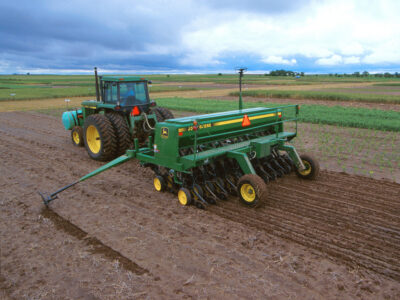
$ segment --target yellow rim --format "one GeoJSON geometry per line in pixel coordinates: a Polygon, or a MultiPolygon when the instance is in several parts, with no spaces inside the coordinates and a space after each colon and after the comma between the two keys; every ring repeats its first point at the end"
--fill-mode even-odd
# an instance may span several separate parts
{"type": "Polygon", "coordinates": [[[154,181],[153,181],[155,189],[158,191],[161,191],[162,187],[161,180],[160,182],[159,178],[155,177],[157,178],[154,178],[154,181]]]}
{"type": "Polygon", "coordinates": [[[298,172],[302,175],[305,176],[306,176],[310,174],[312,169],[311,166],[311,164],[307,161],[303,160],[303,163],[305,167],[305,169],[298,172]]]}
{"type": "MultiPolygon", "coordinates": [[[[195,186],[193,189],[193,191],[197,192],[199,194],[200,194],[199,189],[195,186]]],[[[198,200],[198,198],[196,194],[197,193],[195,193],[193,192],[194,199],[197,200],[198,200]]]]}
{"type": "Polygon", "coordinates": [[[94,125],[91,125],[87,128],[86,133],[86,138],[87,144],[89,148],[92,153],[96,154],[100,152],[101,144],[100,137],[99,133],[97,129],[94,125]]]}
{"type": "Polygon", "coordinates": [[[243,184],[240,189],[240,192],[243,199],[247,202],[252,202],[254,201],[256,197],[256,193],[252,185],[248,184],[243,184]]]}
{"type": "Polygon", "coordinates": [[[187,205],[188,201],[186,193],[182,190],[179,190],[178,195],[178,199],[181,205],[185,205],[183,206],[187,205]]]}
{"type": "Polygon", "coordinates": [[[72,135],[74,143],[78,145],[80,143],[80,139],[79,134],[77,131],[74,131],[72,135]]]}

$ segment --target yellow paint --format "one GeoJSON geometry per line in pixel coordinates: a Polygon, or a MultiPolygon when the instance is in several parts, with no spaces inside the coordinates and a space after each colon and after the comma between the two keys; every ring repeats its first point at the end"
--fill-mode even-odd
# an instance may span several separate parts
{"type": "Polygon", "coordinates": [[[88,146],[90,150],[93,154],[96,154],[100,152],[101,144],[100,136],[98,131],[96,127],[93,125],[91,125],[87,128],[86,133],[86,141],[88,146]]]}
{"type": "Polygon", "coordinates": [[[225,121],[221,121],[213,123],[214,126],[219,126],[232,124],[237,123],[241,123],[243,119],[244,118],[239,118],[241,119],[236,119],[225,121]]]}
{"type": "Polygon", "coordinates": [[[156,190],[157,191],[159,191],[160,192],[162,188],[162,185],[160,180],[158,179],[160,178],[155,177],[153,183],[156,190]]]}
{"type": "Polygon", "coordinates": [[[272,117],[277,115],[274,113],[269,113],[271,114],[266,114],[262,115],[254,116],[249,117],[250,120],[254,120],[258,119],[272,117]]]}
{"type": "Polygon", "coordinates": [[[241,186],[240,191],[242,197],[245,201],[250,203],[254,201],[256,197],[256,193],[252,185],[246,183],[241,186]]]}
{"type": "Polygon", "coordinates": [[[187,195],[186,194],[183,190],[179,190],[178,195],[178,199],[181,205],[186,206],[188,203],[187,195]]]}
{"type": "Polygon", "coordinates": [[[302,160],[305,167],[305,169],[298,172],[302,175],[305,176],[306,176],[310,174],[312,170],[311,164],[308,161],[302,160]]]}
{"type": "Polygon", "coordinates": [[[77,131],[74,131],[72,135],[73,140],[76,145],[79,145],[80,141],[80,139],[79,135],[77,131]]]}

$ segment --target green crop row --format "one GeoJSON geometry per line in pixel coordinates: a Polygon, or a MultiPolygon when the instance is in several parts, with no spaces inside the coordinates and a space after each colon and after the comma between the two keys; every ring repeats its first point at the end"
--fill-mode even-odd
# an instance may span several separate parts
{"type": "MultiPolygon", "coordinates": [[[[379,130],[396,131],[400,131],[400,112],[379,110],[375,109],[357,108],[336,106],[312,105],[302,105],[300,110],[299,119],[300,122],[314,123],[335,125],[349,127],[366,128],[379,130]]],[[[200,113],[211,113],[237,109],[238,105],[237,101],[228,101],[193,98],[162,98],[156,100],[158,105],[166,107],[173,110],[186,111],[190,111],[200,113]]],[[[245,108],[260,107],[278,107],[283,104],[259,102],[249,102],[245,104],[245,108]]]]}
{"type": "MultiPolygon", "coordinates": [[[[243,91],[241,95],[246,96],[261,98],[280,98],[303,99],[328,100],[329,101],[352,101],[363,102],[386,103],[400,103],[400,97],[395,95],[391,95],[379,94],[381,95],[373,94],[352,93],[336,92],[307,91],[296,91],[270,90],[253,90],[249,91],[243,91]]],[[[233,92],[229,94],[232,96],[238,96],[239,92],[233,92]]]]}

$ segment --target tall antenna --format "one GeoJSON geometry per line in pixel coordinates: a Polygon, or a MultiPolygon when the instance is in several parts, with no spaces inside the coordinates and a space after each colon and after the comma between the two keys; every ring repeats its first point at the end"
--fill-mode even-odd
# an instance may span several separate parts
{"type": "Polygon", "coordinates": [[[242,81],[243,73],[248,69],[245,67],[239,67],[234,69],[237,71],[238,71],[239,75],[239,110],[241,110],[243,109],[242,92],[242,81]]]}

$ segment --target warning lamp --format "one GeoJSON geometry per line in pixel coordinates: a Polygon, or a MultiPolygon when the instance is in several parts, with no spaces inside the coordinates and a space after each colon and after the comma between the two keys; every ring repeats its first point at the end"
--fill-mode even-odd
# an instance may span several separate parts
{"type": "Polygon", "coordinates": [[[197,128],[198,123],[195,119],[193,122],[193,130],[196,131],[197,131],[198,127],[197,128]]]}
{"type": "Polygon", "coordinates": [[[131,114],[131,116],[136,116],[140,115],[140,111],[138,107],[136,106],[132,109],[131,114]]]}
{"type": "Polygon", "coordinates": [[[123,81],[125,79],[123,78],[119,78],[120,81],[123,81]]]}
{"type": "Polygon", "coordinates": [[[245,127],[251,125],[251,123],[249,118],[246,113],[243,118],[242,125],[242,127],[245,127]]]}
{"type": "Polygon", "coordinates": [[[282,116],[282,112],[279,112],[277,113],[279,118],[283,117],[282,116]]]}

